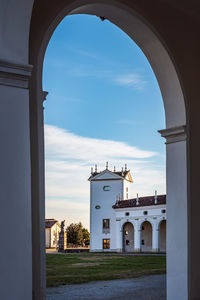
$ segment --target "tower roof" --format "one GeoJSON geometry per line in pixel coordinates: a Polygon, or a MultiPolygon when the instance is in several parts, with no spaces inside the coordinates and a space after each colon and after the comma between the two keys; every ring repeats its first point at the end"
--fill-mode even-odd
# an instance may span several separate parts
{"type": "Polygon", "coordinates": [[[111,171],[107,169],[106,169],[100,172],[95,172],[91,173],[91,176],[87,179],[90,181],[107,180],[126,180],[130,182],[133,182],[132,175],[131,177],[130,170],[122,171],[111,171]],[[106,175],[108,176],[105,176],[106,175]]]}

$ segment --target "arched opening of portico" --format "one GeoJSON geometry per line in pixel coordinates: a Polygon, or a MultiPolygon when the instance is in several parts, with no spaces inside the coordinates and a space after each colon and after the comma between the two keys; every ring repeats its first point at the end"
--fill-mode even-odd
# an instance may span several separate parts
{"type": "Polygon", "coordinates": [[[141,251],[144,252],[151,252],[152,250],[152,226],[150,222],[146,221],[144,221],[141,226],[141,251]]]}
{"type": "Polygon", "coordinates": [[[132,223],[128,222],[126,222],[123,226],[123,251],[126,252],[133,252],[134,250],[134,227],[132,223]]]}
{"type": "Polygon", "coordinates": [[[166,252],[166,220],[162,220],[164,221],[161,221],[159,228],[160,228],[159,233],[160,234],[159,239],[159,248],[160,252],[166,252]]]}
{"type": "MultiPolygon", "coordinates": [[[[182,92],[175,69],[167,52],[149,26],[144,25],[140,18],[131,13],[126,14],[126,9],[120,6],[101,4],[93,3],[88,5],[83,2],[83,5],[77,4],[71,6],[66,3],[61,7],[56,9],[52,8],[51,16],[44,16],[44,26],[39,26],[37,16],[37,6],[32,26],[32,33],[33,37],[31,46],[30,63],[34,65],[33,75],[31,85],[31,118],[32,176],[32,199],[33,245],[33,278],[35,294],[41,293],[41,285],[45,289],[44,285],[45,269],[43,252],[40,254],[41,249],[43,250],[43,224],[41,215],[44,213],[44,186],[43,175],[44,171],[43,144],[43,136],[42,131],[43,127],[42,106],[43,97],[41,76],[42,72],[43,57],[47,43],[56,26],[66,14],[81,13],[95,14],[99,16],[104,16],[123,30],[132,38],[137,42],[148,58],[156,75],[159,82],[162,93],[165,106],[166,118],[166,126],[169,130],[167,133],[163,131],[163,135],[174,136],[174,131],[173,127],[176,127],[175,134],[177,136],[186,134],[183,125],[186,125],[185,116],[185,110],[182,92]],[[41,28],[37,31],[36,27],[41,28]],[[38,273],[41,275],[39,278],[38,273]]],[[[176,195],[174,186],[175,187],[177,183],[175,179],[179,177],[174,173],[172,177],[168,176],[168,197],[170,198],[170,203],[173,203],[174,198],[182,200],[186,194],[183,188],[183,195],[176,195]]],[[[183,162],[176,159],[176,155],[174,149],[169,148],[168,171],[169,176],[173,172],[172,163],[178,164],[176,170],[178,174],[186,171],[179,166],[185,166],[183,162]]],[[[177,153],[183,150],[183,154],[185,153],[185,141],[183,138],[183,142],[177,149],[177,153]]],[[[173,236],[172,225],[169,229],[172,240],[173,236]]],[[[167,261],[173,262],[173,258],[167,261]]],[[[172,262],[169,267],[172,269],[172,262]]],[[[181,265],[181,261],[176,263],[181,265]]],[[[183,179],[183,187],[184,183],[185,176],[183,179]]],[[[169,207],[173,208],[173,204],[169,207]]],[[[185,156],[183,155],[183,161],[185,156]]]]}

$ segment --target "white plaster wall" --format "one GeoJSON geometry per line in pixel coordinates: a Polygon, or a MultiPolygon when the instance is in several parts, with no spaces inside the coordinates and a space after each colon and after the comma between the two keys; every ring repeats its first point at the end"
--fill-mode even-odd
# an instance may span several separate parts
{"type": "Polygon", "coordinates": [[[137,207],[133,207],[125,208],[115,209],[116,214],[116,218],[123,218],[127,219],[134,218],[148,219],[150,217],[154,217],[158,218],[161,217],[166,218],[166,213],[162,213],[163,208],[164,209],[166,210],[166,205],[158,205],[156,206],[151,206],[137,207]],[[126,212],[129,212],[129,216],[127,218],[125,215],[126,212]],[[149,213],[146,215],[144,215],[143,212],[146,211],[149,213]]]}
{"type": "Polygon", "coordinates": [[[50,248],[51,246],[51,232],[50,228],[45,228],[45,246],[46,248],[50,248]]]}
{"type": "Polygon", "coordinates": [[[128,197],[130,200],[131,196],[130,191],[130,187],[132,183],[126,180],[124,180],[123,183],[124,187],[123,188],[123,197],[122,195],[123,199],[127,199],[127,195],[126,188],[128,188],[128,197]]]}
{"type": "Polygon", "coordinates": [[[1,141],[0,154],[0,198],[2,202],[0,213],[0,234],[1,238],[0,259],[0,268],[2,276],[0,283],[0,299],[7,300],[14,299],[27,300],[32,299],[32,242],[31,219],[31,189],[30,182],[31,178],[30,163],[30,146],[29,123],[29,95],[28,90],[0,85],[0,135],[1,141]]]}
{"type": "Polygon", "coordinates": [[[116,218],[114,209],[112,207],[116,201],[116,195],[122,192],[123,185],[121,180],[108,180],[104,181],[95,181],[91,182],[91,222],[90,226],[91,230],[91,243],[90,247],[91,251],[97,251],[102,250],[102,239],[110,239],[110,250],[115,250],[117,246],[116,245],[116,218]],[[105,219],[110,219],[110,233],[103,233],[102,220],[105,219]],[[112,190],[108,191],[103,191],[103,186],[110,185],[112,190]],[[98,209],[95,209],[96,204],[102,208],[98,209]]]}
{"type": "Polygon", "coordinates": [[[57,224],[54,224],[51,228],[51,248],[56,248],[58,245],[59,236],[60,228],[57,224]]]}
{"type": "Polygon", "coordinates": [[[29,38],[29,29],[31,18],[32,8],[34,0],[0,0],[0,46],[1,44],[0,51],[0,60],[9,61],[16,63],[28,64],[28,56],[29,52],[28,48],[29,38]]]}

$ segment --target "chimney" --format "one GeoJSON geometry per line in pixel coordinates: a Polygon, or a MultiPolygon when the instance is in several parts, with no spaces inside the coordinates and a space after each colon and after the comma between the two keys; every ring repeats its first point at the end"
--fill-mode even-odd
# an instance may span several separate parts
{"type": "Polygon", "coordinates": [[[127,171],[127,164],[125,164],[125,171],[127,171]]]}
{"type": "Polygon", "coordinates": [[[154,203],[157,204],[157,190],[155,190],[155,198],[154,203]]]}
{"type": "Polygon", "coordinates": [[[139,199],[138,194],[137,192],[136,205],[139,205],[139,199]]]}
{"type": "Polygon", "coordinates": [[[106,162],[106,170],[108,170],[108,162],[106,162]]]}
{"type": "Polygon", "coordinates": [[[97,165],[95,165],[95,171],[97,174],[97,165]]]}
{"type": "Polygon", "coordinates": [[[93,167],[91,167],[91,174],[93,174],[93,167]]]}

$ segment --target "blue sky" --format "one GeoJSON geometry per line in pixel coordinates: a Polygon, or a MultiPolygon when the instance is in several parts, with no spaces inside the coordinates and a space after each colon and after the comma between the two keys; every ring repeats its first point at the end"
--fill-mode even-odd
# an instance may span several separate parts
{"type": "Polygon", "coordinates": [[[66,219],[67,223],[81,221],[88,227],[89,221],[89,184],[87,180],[90,170],[90,166],[97,163],[102,171],[108,159],[111,169],[115,165],[119,168],[127,162],[135,179],[132,189],[132,196],[152,194],[156,188],[160,194],[165,192],[165,152],[164,141],[156,131],[165,127],[164,111],[162,99],[156,79],[148,62],[141,50],[128,36],[117,27],[108,21],[102,22],[98,17],[82,15],[73,15],[65,18],[57,28],[52,37],[45,55],[43,79],[43,89],[49,92],[45,106],[46,172],[46,216],[61,219],[66,219]]]}

